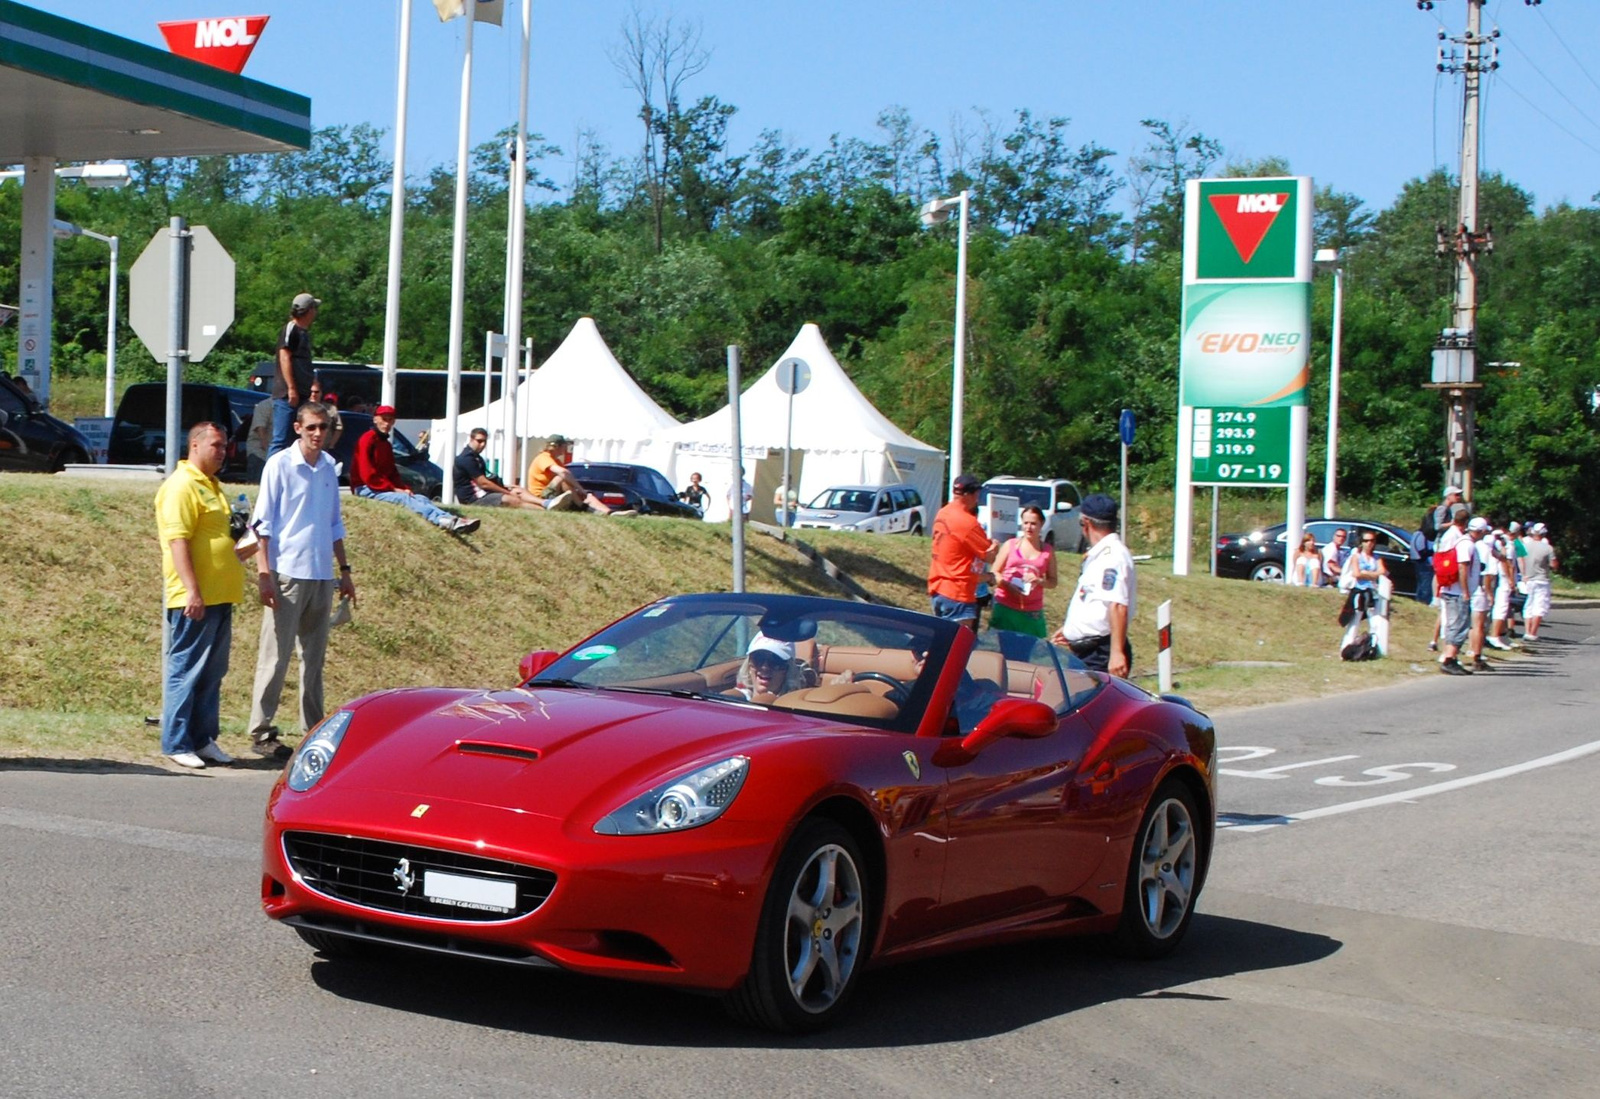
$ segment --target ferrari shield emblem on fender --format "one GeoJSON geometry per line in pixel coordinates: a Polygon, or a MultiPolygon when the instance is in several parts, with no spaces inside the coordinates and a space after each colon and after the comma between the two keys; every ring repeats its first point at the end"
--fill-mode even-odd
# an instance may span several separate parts
{"type": "Polygon", "coordinates": [[[426,814],[430,807],[429,803],[419,803],[412,811],[410,815],[415,818],[420,818],[426,814]]]}
{"type": "Polygon", "coordinates": [[[914,779],[920,779],[920,763],[917,756],[911,750],[906,750],[902,754],[905,761],[914,779]]]}

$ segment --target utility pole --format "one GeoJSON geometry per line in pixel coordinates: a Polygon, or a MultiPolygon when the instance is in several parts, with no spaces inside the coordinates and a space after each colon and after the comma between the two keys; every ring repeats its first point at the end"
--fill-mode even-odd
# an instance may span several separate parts
{"type": "MultiPolygon", "coordinates": [[[[1451,37],[1441,30],[1438,38],[1453,45],[1439,48],[1437,71],[1463,75],[1463,111],[1459,207],[1456,227],[1452,231],[1439,226],[1435,251],[1440,257],[1453,257],[1456,273],[1451,326],[1444,329],[1433,353],[1431,383],[1426,387],[1440,390],[1446,408],[1445,452],[1448,483],[1460,487],[1466,499],[1472,500],[1475,457],[1475,409],[1478,391],[1483,387],[1476,374],[1477,330],[1477,270],[1479,257],[1494,250],[1491,228],[1478,229],[1479,144],[1482,74],[1498,68],[1496,40],[1498,28],[1485,37],[1481,29],[1484,0],[1467,0],[1467,23],[1464,35],[1451,37]]],[[[1420,10],[1432,10],[1432,0],[1417,0],[1420,10]]]]}

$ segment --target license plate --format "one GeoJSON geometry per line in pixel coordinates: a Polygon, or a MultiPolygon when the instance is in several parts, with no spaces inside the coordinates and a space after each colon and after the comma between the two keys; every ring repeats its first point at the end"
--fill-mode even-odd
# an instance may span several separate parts
{"type": "Polygon", "coordinates": [[[423,893],[430,900],[439,904],[468,909],[496,912],[512,912],[516,903],[516,886],[514,882],[497,881],[434,871],[425,871],[423,883],[423,893]]]}

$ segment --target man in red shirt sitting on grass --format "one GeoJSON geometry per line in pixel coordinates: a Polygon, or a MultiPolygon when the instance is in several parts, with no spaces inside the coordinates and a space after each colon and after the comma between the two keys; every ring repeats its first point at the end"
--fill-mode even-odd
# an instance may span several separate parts
{"type": "Polygon", "coordinates": [[[479,519],[458,517],[436,506],[429,500],[417,494],[401,479],[396,466],[389,437],[396,419],[396,409],[389,405],[380,405],[373,413],[373,427],[358,440],[349,479],[352,492],[358,496],[401,505],[408,508],[448,533],[468,534],[480,526],[479,519]]]}

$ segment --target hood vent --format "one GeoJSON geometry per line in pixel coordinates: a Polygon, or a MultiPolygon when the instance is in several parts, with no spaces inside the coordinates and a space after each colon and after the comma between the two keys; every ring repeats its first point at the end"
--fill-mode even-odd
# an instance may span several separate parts
{"type": "Polygon", "coordinates": [[[541,754],[538,750],[512,744],[479,741],[457,740],[455,749],[464,753],[479,754],[519,760],[525,762],[537,762],[541,754]]]}

